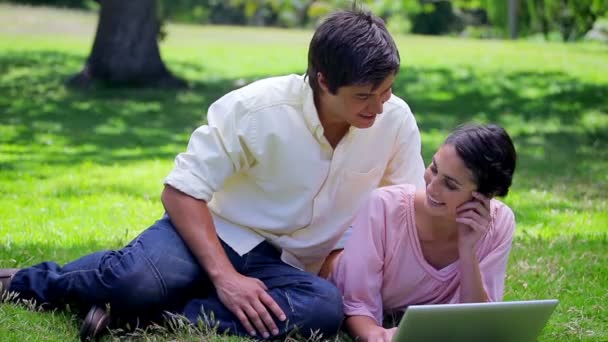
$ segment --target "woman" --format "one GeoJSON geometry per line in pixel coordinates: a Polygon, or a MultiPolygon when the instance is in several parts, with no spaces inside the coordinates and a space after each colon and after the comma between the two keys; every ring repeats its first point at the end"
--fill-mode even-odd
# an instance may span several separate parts
{"type": "Polygon", "coordinates": [[[501,127],[494,125],[479,126],[464,126],[454,131],[436,153],[425,172],[426,189],[417,191],[412,185],[401,185],[381,188],[374,191],[353,222],[353,234],[343,251],[332,260],[330,278],[344,294],[344,309],[347,316],[346,327],[351,335],[365,341],[390,341],[397,328],[387,329],[382,328],[383,313],[402,312],[409,305],[498,301],[502,300],[507,261],[515,228],[514,216],[509,207],[492,197],[507,195],[516,163],[516,153],[510,137],[501,127]]]}

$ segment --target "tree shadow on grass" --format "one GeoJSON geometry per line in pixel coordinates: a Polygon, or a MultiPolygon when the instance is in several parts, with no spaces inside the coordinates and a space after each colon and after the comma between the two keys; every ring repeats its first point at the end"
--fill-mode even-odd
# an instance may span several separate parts
{"type": "Polygon", "coordinates": [[[566,74],[557,72],[481,72],[469,67],[456,67],[450,68],[405,68],[395,82],[394,92],[403,96],[413,109],[423,136],[423,154],[427,162],[436,149],[439,141],[426,139],[425,134],[435,132],[442,133],[442,138],[458,125],[470,121],[499,123],[504,126],[513,138],[518,150],[518,169],[515,184],[527,188],[550,189],[562,183],[587,185],[587,191],[598,197],[608,190],[608,150],[608,84],[594,84],[582,82],[566,74]]]}
{"type": "MultiPolygon", "coordinates": [[[[215,79],[211,81],[191,81],[189,88],[183,90],[111,88],[98,85],[93,89],[82,91],[65,88],[63,83],[75,69],[71,66],[81,63],[82,56],[48,51],[41,51],[34,53],[10,53],[0,54],[0,73],[5,75],[0,81],[0,93],[5,94],[0,101],[1,112],[0,123],[3,127],[0,143],[14,146],[3,153],[18,154],[28,151],[26,162],[56,165],[67,165],[87,161],[103,164],[111,164],[124,161],[174,157],[177,152],[184,150],[190,134],[199,125],[205,122],[205,113],[210,104],[224,94],[255,77],[247,79],[215,79]]],[[[182,63],[179,68],[201,74],[205,72],[202,66],[182,63]]],[[[0,165],[4,170],[14,168],[16,163],[5,162],[0,165]]]]}
{"type": "MultiPolygon", "coordinates": [[[[271,75],[250,75],[245,79],[193,80],[187,90],[108,88],[100,87],[87,91],[68,90],[63,85],[63,81],[82,65],[82,56],[49,51],[0,53],[0,128],[0,146],[5,157],[0,163],[0,170],[16,171],[42,164],[64,166],[87,162],[111,164],[154,159],[172,159],[176,153],[184,150],[190,134],[197,126],[205,122],[205,113],[210,104],[227,92],[255,79],[271,75]]],[[[415,112],[423,137],[423,154],[428,161],[440,142],[435,136],[443,138],[457,125],[469,121],[496,122],[506,127],[518,145],[519,163],[517,185],[549,189],[563,182],[589,184],[588,189],[598,194],[607,191],[608,148],[608,84],[587,84],[561,72],[483,72],[470,67],[455,66],[450,68],[405,67],[398,76],[393,89],[394,93],[406,99],[415,112]]],[[[177,62],[178,69],[205,76],[205,65],[177,62]]]]}

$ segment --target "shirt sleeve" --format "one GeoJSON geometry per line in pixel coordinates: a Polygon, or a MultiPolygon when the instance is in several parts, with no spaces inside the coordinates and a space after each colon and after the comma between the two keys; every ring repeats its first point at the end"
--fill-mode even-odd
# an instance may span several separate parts
{"type": "Polygon", "coordinates": [[[503,204],[498,210],[496,217],[494,238],[491,242],[493,246],[492,250],[484,257],[480,261],[480,269],[485,289],[490,301],[501,301],[503,297],[508,259],[512,244],[515,228],[515,220],[514,215],[510,208],[503,204]]]}
{"type": "MultiPolygon", "coordinates": [[[[493,220],[493,228],[494,232],[486,243],[491,245],[489,252],[483,256],[479,262],[479,266],[483,284],[485,290],[489,301],[493,302],[502,301],[503,297],[508,259],[512,244],[515,228],[515,221],[513,212],[506,205],[502,205],[497,209],[497,213],[493,220]]],[[[451,296],[449,303],[460,303],[460,284],[451,296]]]]}
{"type": "Polygon", "coordinates": [[[214,192],[218,191],[228,177],[237,172],[251,167],[255,161],[254,155],[251,151],[255,149],[256,133],[256,120],[244,107],[238,99],[238,95],[233,92],[226,95],[211,105],[207,114],[208,124],[201,126],[194,131],[190,138],[186,152],[181,153],[176,157],[174,168],[163,182],[195,198],[209,202],[214,192]]]}
{"type": "Polygon", "coordinates": [[[331,279],[343,294],[344,311],[346,315],[351,316],[359,315],[371,317],[381,326],[383,307],[381,293],[383,278],[383,271],[385,244],[385,212],[383,200],[379,195],[381,189],[373,191],[354,219],[352,236],[348,241],[336,267],[332,274],[331,279]]]}
{"type": "Polygon", "coordinates": [[[408,106],[406,117],[402,122],[395,144],[393,155],[388,165],[380,184],[382,186],[404,184],[412,184],[418,189],[424,188],[424,163],[421,154],[421,140],[420,133],[413,115],[408,106]]]}

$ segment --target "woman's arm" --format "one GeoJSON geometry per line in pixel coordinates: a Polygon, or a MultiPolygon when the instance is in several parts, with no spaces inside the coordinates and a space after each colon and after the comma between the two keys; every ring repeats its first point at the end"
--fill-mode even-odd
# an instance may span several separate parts
{"type": "Polygon", "coordinates": [[[385,329],[377,324],[371,317],[365,316],[348,316],[345,323],[348,333],[358,341],[367,342],[391,342],[397,328],[385,329]]]}
{"type": "Polygon", "coordinates": [[[359,211],[353,222],[353,232],[339,258],[335,259],[334,266],[329,278],[343,294],[344,313],[348,317],[368,317],[377,326],[382,320],[383,303],[382,297],[383,272],[385,249],[386,224],[385,205],[386,190],[378,189],[373,191],[359,211]]]}
{"type": "Polygon", "coordinates": [[[472,215],[462,214],[458,220],[461,224],[459,234],[459,252],[461,280],[459,302],[471,302],[498,301],[502,300],[508,258],[512,243],[515,227],[515,219],[512,211],[504,204],[497,202],[490,221],[490,203],[484,203],[487,213],[482,209],[480,215],[472,215]],[[475,245],[487,228],[492,229],[491,236],[482,243],[489,244],[490,250],[478,259],[475,249],[475,245]],[[486,217],[488,221],[480,220],[480,217],[486,217]]]}
{"type": "Polygon", "coordinates": [[[488,301],[488,296],[485,290],[478,261],[473,248],[464,248],[459,250],[460,272],[460,303],[484,302],[488,301]]]}
{"type": "Polygon", "coordinates": [[[475,251],[475,246],[480,239],[486,232],[490,225],[490,199],[478,193],[474,192],[473,199],[461,206],[456,220],[459,224],[458,241],[458,245],[460,269],[460,303],[483,302],[488,301],[488,296],[485,290],[478,260],[475,251]]]}

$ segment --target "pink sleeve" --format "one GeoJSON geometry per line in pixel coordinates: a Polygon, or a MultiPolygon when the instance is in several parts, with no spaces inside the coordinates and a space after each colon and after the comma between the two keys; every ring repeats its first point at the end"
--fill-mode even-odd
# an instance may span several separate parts
{"type": "Polygon", "coordinates": [[[385,213],[384,202],[381,196],[382,190],[378,189],[373,192],[357,214],[353,223],[353,234],[346,244],[344,251],[332,274],[331,279],[343,294],[344,306],[344,311],[347,316],[363,315],[372,318],[380,325],[382,321],[382,299],[381,294],[385,244],[385,213]]]}
{"type": "MultiPolygon", "coordinates": [[[[494,234],[484,243],[490,245],[490,251],[481,258],[479,265],[483,283],[489,301],[493,302],[498,301],[502,301],[503,298],[507,264],[509,254],[512,244],[515,228],[515,222],[514,215],[510,208],[503,204],[497,209],[497,213],[494,219],[493,226],[494,234]]],[[[460,285],[458,285],[451,297],[450,303],[460,303],[460,285]]]]}
{"type": "Polygon", "coordinates": [[[480,261],[480,269],[485,288],[490,301],[502,301],[504,292],[507,265],[508,259],[512,244],[515,228],[515,222],[514,215],[510,208],[503,204],[498,210],[495,223],[495,238],[488,242],[493,244],[492,250],[484,257],[480,261]]]}

